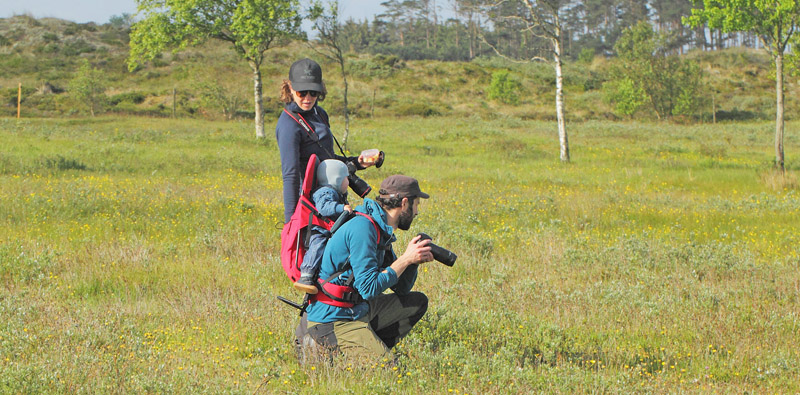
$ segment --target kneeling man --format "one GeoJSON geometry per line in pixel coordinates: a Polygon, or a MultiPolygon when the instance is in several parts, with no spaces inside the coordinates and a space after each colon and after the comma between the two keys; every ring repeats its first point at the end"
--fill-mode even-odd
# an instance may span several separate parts
{"type": "Polygon", "coordinates": [[[422,292],[411,292],[417,277],[418,264],[433,260],[429,240],[420,241],[418,236],[412,239],[401,256],[396,256],[391,245],[396,241],[394,229],[408,230],[417,214],[420,200],[430,196],[421,191],[417,179],[401,175],[394,175],[384,179],[376,199],[364,199],[364,203],[355,209],[357,215],[335,232],[327,244],[319,272],[321,291],[307,309],[308,333],[319,345],[342,351],[348,359],[355,357],[373,360],[390,355],[391,348],[420,320],[427,310],[427,298],[422,292]],[[391,287],[392,293],[382,293],[391,287]]]}

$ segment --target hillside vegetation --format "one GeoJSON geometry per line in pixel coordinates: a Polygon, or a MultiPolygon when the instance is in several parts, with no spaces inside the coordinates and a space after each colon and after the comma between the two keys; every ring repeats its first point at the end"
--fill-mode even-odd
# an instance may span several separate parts
{"type": "MultiPolygon", "coordinates": [[[[2,93],[1,114],[15,115],[18,83],[23,83],[23,113],[27,116],[51,117],[87,113],[81,104],[70,98],[67,86],[77,71],[80,58],[89,60],[92,66],[104,72],[107,89],[106,112],[170,117],[174,112],[181,117],[224,118],[222,102],[228,103],[230,117],[252,118],[252,79],[249,67],[238,59],[226,44],[210,41],[203,46],[176,53],[166,53],[155,61],[132,72],[126,70],[127,29],[110,25],[80,24],[54,19],[35,19],[25,15],[0,20],[0,89],[2,93]]],[[[348,58],[350,78],[350,106],[355,118],[390,116],[478,116],[484,118],[499,116],[544,120],[554,119],[554,72],[548,64],[513,64],[498,58],[479,57],[470,62],[404,61],[392,55],[349,54],[348,58]],[[518,104],[503,104],[501,100],[490,100],[487,93],[493,73],[498,70],[509,70],[511,78],[519,83],[518,104]]],[[[774,118],[774,85],[769,58],[760,51],[748,49],[730,49],[716,52],[694,51],[684,57],[698,62],[703,73],[704,99],[690,122],[712,120],[712,105],[716,105],[717,120],[770,119],[774,118]]],[[[566,103],[568,120],[616,119],[602,87],[614,58],[596,57],[592,60],[575,60],[566,64],[566,103]]],[[[312,57],[323,63],[330,95],[323,105],[335,114],[342,111],[341,78],[334,64],[328,64],[307,44],[296,42],[288,46],[269,50],[263,71],[266,111],[275,113],[281,110],[277,90],[291,63],[300,57],[312,57]]],[[[787,116],[792,117],[800,108],[797,83],[791,78],[787,87],[787,116]]],[[[653,114],[644,111],[636,116],[648,120],[653,114]]]]}

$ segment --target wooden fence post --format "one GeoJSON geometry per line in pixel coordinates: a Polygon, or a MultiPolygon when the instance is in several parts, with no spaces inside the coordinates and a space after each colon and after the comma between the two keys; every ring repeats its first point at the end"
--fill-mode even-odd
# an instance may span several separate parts
{"type": "Polygon", "coordinates": [[[21,96],[22,92],[21,89],[22,85],[20,81],[18,91],[17,115],[17,119],[21,118],[20,117],[21,109],[21,96]]]}
{"type": "Polygon", "coordinates": [[[716,112],[715,97],[715,93],[712,93],[712,123],[715,124],[716,124],[716,112]]]}
{"type": "Polygon", "coordinates": [[[376,94],[377,88],[373,88],[373,92],[371,104],[370,109],[371,109],[371,113],[370,118],[374,118],[374,107],[376,94]]]}

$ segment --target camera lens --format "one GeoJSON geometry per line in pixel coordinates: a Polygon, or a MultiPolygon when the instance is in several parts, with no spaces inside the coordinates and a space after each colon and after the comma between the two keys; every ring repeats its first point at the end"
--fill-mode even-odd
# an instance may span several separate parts
{"type": "Polygon", "coordinates": [[[430,243],[432,254],[433,252],[434,259],[447,266],[452,267],[457,259],[457,255],[452,252],[441,247],[437,245],[430,243]]]}
{"type": "Polygon", "coordinates": [[[357,168],[354,162],[349,161],[345,163],[348,169],[349,175],[348,177],[350,188],[355,193],[360,197],[363,198],[371,192],[372,190],[371,186],[365,181],[359,177],[355,173],[357,168]]]}
{"type": "MultiPolygon", "coordinates": [[[[435,260],[447,266],[452,267],[457,259],[457,255],[450,251],[431,242],[432,243],[427,244],[431,247],[431,251],[435,260]]],[[[424,233],[420,233],[417,235],[421,236],[420,240],[428,240],[432,238],[424,233]]]]}
{"type": "Polygon", "coordinates": [[[370,185],[365,181],[354,174],[351,173],[348,177],[349,181],[349,186],[358,196],[362,198],[370,193],[372,189],[370,185]]]}

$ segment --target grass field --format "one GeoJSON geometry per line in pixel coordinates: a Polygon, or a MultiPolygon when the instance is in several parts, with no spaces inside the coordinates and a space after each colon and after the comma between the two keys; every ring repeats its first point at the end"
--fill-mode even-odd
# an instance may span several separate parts
{"type": "MultiPolygon", "coordinates": [[[[543,392],[720,392],[797,393],[800,389],[800,201],[796,172],[800,147],[797,122],[787,124],[787,178],[771,173],[773,123],[694,125],[593,122],[569,124],[573,163],[560,164],[554,123],[503,118],[413,118],[357,120],[348,143],[352,151],[376,147],[388,152],[385,166],[360,174],[375,187],[384,176],[400,172],[417,177],[432,198],[425,201],[411,231],[424,231],[460,256],[454,268],[426,263],[416,286],[430,297],[430,311],[396,350],[402,363],[396,367],[298,366],[291,344],[297,312],[274,299],[277,295],[297,297],[278,262],[282,208],[278,150],[272,137],[257,143],[250,121],[222,123],[193,120],[103,117],[94,119],[0,119],[0,393],[445,393],[466,394],[543,392]]],[[[400,233],[399,250],[416,233],[400,233]]]]}

